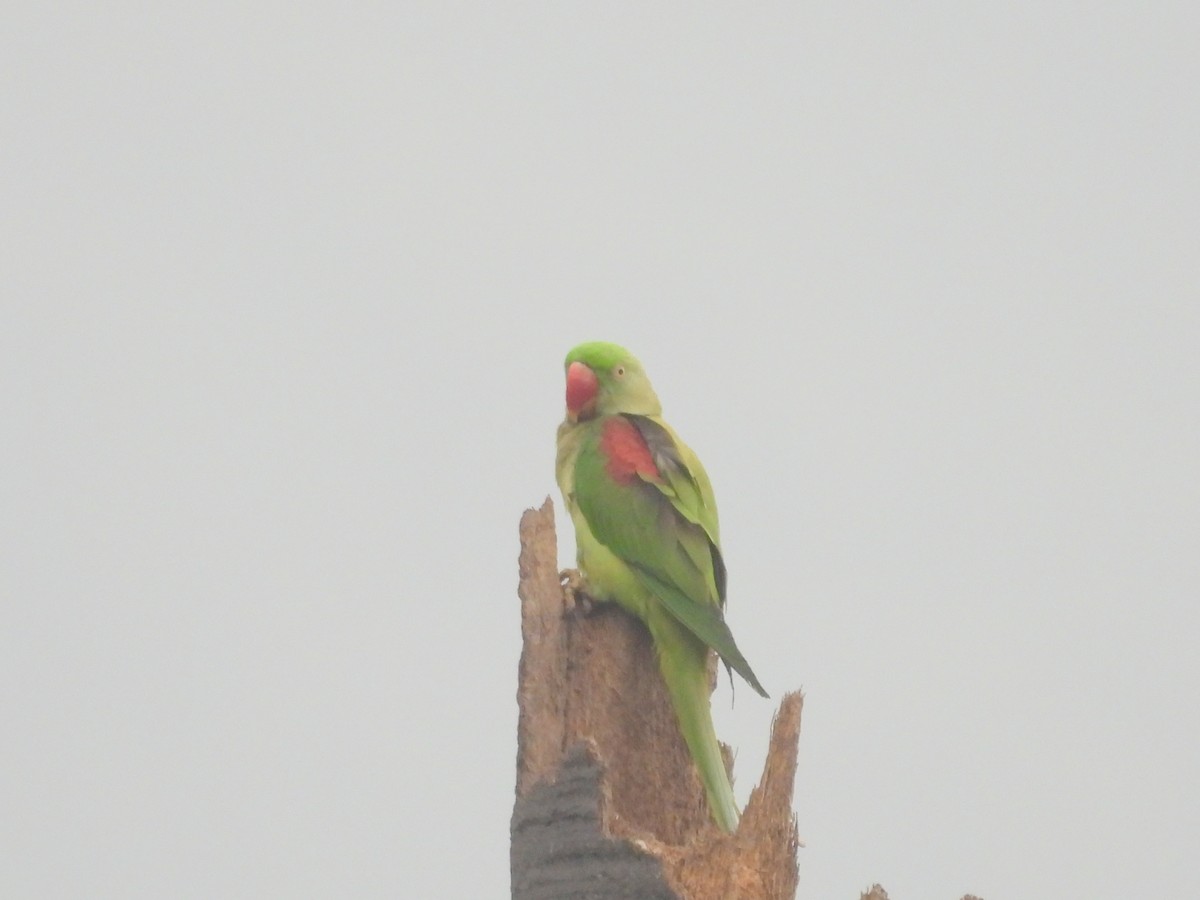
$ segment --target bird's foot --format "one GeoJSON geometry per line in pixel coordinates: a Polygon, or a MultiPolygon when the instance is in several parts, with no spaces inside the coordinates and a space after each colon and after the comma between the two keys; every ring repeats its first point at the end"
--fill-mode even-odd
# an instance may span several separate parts
{"type": "Polygon", "coordinates": [[[587,592],[587,584],[581,572],[577,569],[564,569],[559,574],[560,580],[567,603],[567,607],[570,613],[590,617],[600,603],[587,592]]]}

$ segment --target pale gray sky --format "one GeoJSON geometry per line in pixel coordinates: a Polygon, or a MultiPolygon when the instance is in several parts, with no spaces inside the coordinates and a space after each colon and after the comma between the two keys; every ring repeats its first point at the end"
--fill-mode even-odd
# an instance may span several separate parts
{"type": "MultiPolygon", "coordinates": [[[[1193,3],[674,6],[568,5],[23,4],[0,21],[0,269],[3,273],[0,416],[0,896],[33,898],[507,897],[516,713],[518,515],[553,492],[553,436],[562,408],[561,356],[580,339],[618,340],[643,358],[674,425],[705,460],[721,503],[733,631],[767,688],[807,690],[798,792],[802,900],[851,898],[877,880],[898,900],[1182,896],[1193,888],[1200,821],[1200,551],[1200,14],[1193,3]]],[[[761,764],[773,705],[723,684],[715,700],[719,732],[737,748],[743,802],[761,764]]]]}

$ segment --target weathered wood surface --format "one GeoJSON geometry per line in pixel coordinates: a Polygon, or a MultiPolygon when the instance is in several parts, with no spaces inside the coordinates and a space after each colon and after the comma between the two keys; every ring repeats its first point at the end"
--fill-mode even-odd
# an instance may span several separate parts
{"type": "Polygon", "coordinates": [[[784,696],[774,721],[764,775],[752,793],[737,834],[728,836],[712,825],[703,791],[680,736],[646,630],[616,607],[602,606],[589,615],[573,608],[559,581],[553,509],[548,499],[539,510],[527,510],[521,521],[520,586],[523,644],[519,678],[517,797],[511,824],[513,900],[651,898],[699,900],[792,900],[796,892],[798,835],[792,805],[803,695],[795,691],[784,696]]]}

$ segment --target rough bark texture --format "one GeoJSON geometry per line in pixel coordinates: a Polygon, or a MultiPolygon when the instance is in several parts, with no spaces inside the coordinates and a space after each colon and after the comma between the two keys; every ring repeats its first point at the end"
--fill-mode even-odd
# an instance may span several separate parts
{"type": "Polygon", "coordinates": [[[792,900],[796,892],[798,835],[791,807],[803,697],[797,691],[784,696],[773,723],[769,753],[760,784],[752,792],[737,834],[727,836],[712,823],[703,791],[678,730],[647,631],[641,624],[614,606],[601,606],[589,615],[571,607],[559,581],[553,511],[549,499],[540,510],[527,510],[521,521],[520,587],[524,646],[520,665],[517,794],[512,823],[512,884],[514,900],[549,900],[553,898],[663,898],[667,900],[792,900]]]}

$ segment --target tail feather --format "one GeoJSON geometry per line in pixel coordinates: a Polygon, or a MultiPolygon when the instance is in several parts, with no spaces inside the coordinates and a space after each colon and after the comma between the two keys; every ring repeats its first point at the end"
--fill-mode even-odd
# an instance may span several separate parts
{"type": "Polygon", "coordinates": [[[660,667],[673,703],[681,733],[698,770],[713,818],[721,829],[732,834],[738,826],[739,814],[711,717],[710,694],[706,648],[689,633],[675,635],[673,640],[663,641],[656,633],[655,644],[658,649],[660,667]]]}

